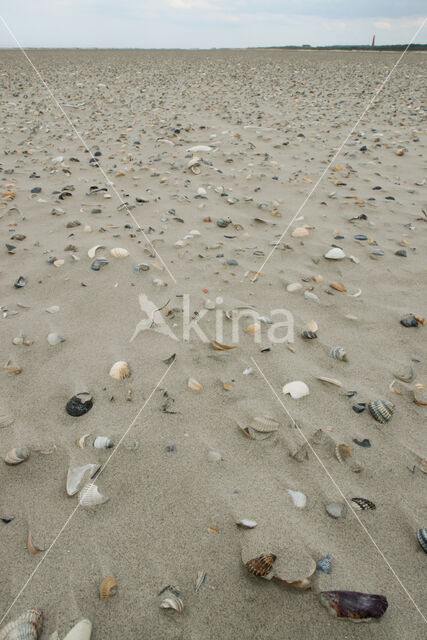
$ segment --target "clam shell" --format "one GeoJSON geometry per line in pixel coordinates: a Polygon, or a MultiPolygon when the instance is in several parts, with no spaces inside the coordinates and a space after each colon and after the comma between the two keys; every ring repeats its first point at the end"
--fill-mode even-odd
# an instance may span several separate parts
{"type": "Polygon", "coordinates": [[[30,609],[14,620],[8,623],[0,632],[0,640],[37,640],[41,633],[43,622],[43,614],[41,611],[34,609],[30,609]]]}
{"type": "Polygon", "coordinates": [[[182,613],[184,606],[181,593],[179,589],[173,585],[169,585],[162,590],[159,595],[163,596],[159,607],[167,609],[169,608],[173,609],[179,613],[182,613]]]}
{"type": "Polygon", "coordinates": [[[370,412],[374,419],[380,423],[384,424],[390,421],[394,412],[395,405],[389,401],[381,400],[375,400],[368,403],[368,408],[370,412]]]}
{"type": "Polygon", "coordinates": [[[114,447],[114,443],[107,437],[103,436],[97,436],[94,440],[92,444],[93,447],[100,449],[108,449],[114,447]]]}
{"type": "Polygon", "coordinates": [[[199,391],[203,389],[203,386],[199,382],[192,378],[189,378],[187,383],[189,388],[194,391],[199,391]]]}
{"type": "Polygon", "coordinates": [[[91,636],[92,628],[92,623],[87,619],[83,619],[76,624],[67,634],[64,638],[64,640],[90,640],[91,636]]]}
{"type": "Polygon", "coordinates": [[[241,519],[240,521],[239,519],[236,523],[237,526],[245,529],[251,529],[257,526],[257,523],[254,521],[246,519],[241,519]]]}
{"type": "Polygon", "coordinates": [[[292,547],[287,549],[284,548],[279,550],[275,564],[274,562],[273,573],[274,579],[290,586],[295,589],[302,590],[309,588],[312,578],[316,571],[316,563],[312,557],[302,548],[292,545],[292,547]]]}
{"type": "Polygon", "coordinates": [[[336,456],[340,463],[344,463],[345,459],[352,456],[350,446],[347,444],[337,444],[335,448],[335,452],[336,456]]]}
{"type": "Polygon", "coordinates": [[[356,497],[351,499],[351,501],[355,504],[356,508],[357,508],[361,510],[372,510],[376,509],[376,505],[371,501],[367,499],[363,498],[356,497]]]}
{"type": "Polygon", "coordinates": [[[294,381],[287,384],[283,387],[282,391],[285,395],[290,394],[292,398],[297,399],[301,398],[309,394],[309,388],[304,382],[300,381],[294,381]]]}
{"type": "Polygon", "coordinates": [[[124,258],[129,256],[130,255],[128,251],[126,249],[122,248],[113,248],[112,250],[111,248],[110,254],[112,257],[119,258],[124,258]]]}
{"type": "Polygon", "coordinates": [[[337,260],[345,258],[345,254],[343,250],[337,247],[333,247],[324,254],[324,257],[328,259],[337,260]]]}
{"type": "Polygon", "coordinates": [[[271,572],[275,561],[277,556],[274,554],[271,553],[267,554],[263,554],[246,562],[245,566],[249,573],[255,576],[263,577],[267,577],[271,572]]]}
{"type": "Polygon", "coordinates": [[[93,507],[104,503],[109,500],[99,492],[98,488],[94,483],[90,483],[80,491],[79,498],[79,502],[81,506],[86,507],[93,507]]]}
{"type": "Polygon", "coordinates": [[[400,321],[401,324],[406,327],[417,327],[419,323],[417,319],[412,315],[409,315],[409,316],[402,318],[400,321]]]}
{"type": "Polygon", "coordinates": [[[94,477],[101,465],[89,463],[81,466],[72,468],[70,467],[67,475],[66,486],[66,490],[68,495],[70,496],[74,495],[78,492],[85,482],[94,477]]]}
{"type": "Polygon", "coordinates": [[[79,417],[85,414],[92,408],[93,404],[93,400],[89,393],[82,393],[74,396],[67,402],[66,406],[66,410],[69,415],[75,417],[79,417]],[[88,396],[87,400],[82,399],[84,396],[88,396]]]}
{"type": "Polygon", "coordinates": [[[115,595],[117,591],[118,587],[116,580],[113,576],[107,576],[102,582],[100,586],[100,599],[103,600],[107,599],[111,596],[115,595]]]}
{"type": "Polygon", "coordinates": [[[331,614],[339,618],[346,618],[355,622],[372,620],[374,618],[379,618],[386,612],[388,605],[387,599],[384,595],[369,594],[351,591],[325,591],[320,593],[320,602],[329,610],[331,614]]]}
{"type": "Polygon", "coordinates": [[[30,450],[25,447],[19,447],[11,449],[6,455],[5,460],[6,464],[11,465],[17,465],[28,459],[30,454],[30,450]]]}
{"type": "Polygon", "coordinates": [[[47,339],[49,345],[54,346],[60,343],[65,341],[65,337],[64,339],[59,333],[53,332],[48,334],[47,339]]]}
{"type": "Polygon", "coordinates": [[[337,346],[330,349],[329,356],[332,358],[343,361],[347,361],[347,355],[345,351],[342,347],[337,346]]]}
{"type": "Polygon", "coordinates": [[[109,374],[113,378],[118,380],[122,380],[130,377],[131,373],[129,365],[124,361],[117,361],[111,368],[109,374]]]}
{"type": "Polygon", "coordinates": [[[427,528],[420,528],[416,533],[417,540],[424,551],[426,554],[427,552],[427,528]]]}
{"type": "Polygon", "coordinates": [[[297,238],[304,237],[309,235],[309,231],[307,228],[303,227],[299,227],[295,228],[291,235],[293,238],[297,238]]]}

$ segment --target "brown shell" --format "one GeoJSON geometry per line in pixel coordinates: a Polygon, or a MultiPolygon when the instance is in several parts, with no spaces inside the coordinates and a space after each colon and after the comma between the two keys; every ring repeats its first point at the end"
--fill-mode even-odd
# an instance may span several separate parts
{"type": "Polygon", "coordinates": [[[237,346],[235,345],[227,345],[214,340],[211,341],[212,347],[216,350],[229,350],[237,348],[237,346]]]}
{"type": "Polygon", "coordinates": [[[105,600],[112,596],[116,594],[118,587],[116,580],[113,576],[107,576],[102,582],[100,586],[100,599],[105,600]]]}
{"type": "Polygon", "coordinates": [[[361,510],[371,510],[376,509],[376,505],[371,501],[365,498],[362,498],[356,497],[351,499],[351,500],[355,505],[355,507],[361,510]]]}
{"type": "Polygon", "coordinates": [[[335,453],[337,458],[340,463],[344,462],[346,458],[351,457],[352,457],[351,449],[349,445],[344,443],[342,444],[337,444],[335,448],[335,453]]]}
{"type": "Polygon", "coordinates": [[[39,548],[33,540],[31,532],[29,532],[27,538],[27,548],[29,552],[31,555],[35,555],[42,551],[44,551],[44,549],[39,548]]]}
{"type": "Polygon", "coordinates": [[[271,571],[274,563],[276,559],[276,555],[269,553],[271,554],[264,554],[256,558],[249,560],[245,565],[248,571],[253,575],[263,577],[268,575],[271,571]]]}
{"type": "Polygon", "coordinates": [[[352,591],[346,591],[325,591],[320,593],[320,599],[322,604],[329,610],[331,614],[339,618],[347,618],[354,621],[369,620],[375,618],[379,618],[384,614],[388,607],[388,602],[386,597],[382,595],[364,593],[352,591]]]}

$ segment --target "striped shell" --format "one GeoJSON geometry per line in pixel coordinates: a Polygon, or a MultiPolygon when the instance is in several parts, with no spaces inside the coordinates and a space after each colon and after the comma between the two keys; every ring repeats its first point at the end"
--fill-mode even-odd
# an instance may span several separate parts
{"type": "Polygon", "coordinates": [[[265,577],[271,572],[274,563],[276,559],[276,555],[272,554],[264,554],[256,558],[249,560],[245,565],[246,569],[254,576],[265,577]]]}
{"type": "Polygon", "coordinates": [[[43,621],[43,612],[34,609],[30,609],[21,615],[16,619],[5,626],[0,633],[0,640],[37,640],[41,632],[43,621]]]}
{"type": "Polygon", "coordinates": [[[113,576],[107,576],[102,582],[100,586],[100,599],[105,600],[112,596],[116,594],[118,586],[116,581],[113,576]]]}
{"type": "Polygon", "coordinates": [[[11,465],[17,465],[28,459],[30,452],[29,448],[23,447],[19,447],[11,450],[6,454],[5,460],[6,464],[11,465]]]}
{"type": "Polygon", "coordinates": [[[352,501],[358,509],[363,510],[371,510],[376,509],[376,505],[371,501],[367,499],[355,497],[351,499],[352,501]]]}
{"type": "Polygon", "coordinates": [[[105,503],[108,499],[99,492],[98,487],[94,484],[89,484],[80,491],[79,498],[79,502],[81,506],[86,507],[93,507],[105,503]]]}
{"type": "Polygon", "coordinates": [[[337,444],[335,448],[335,453],[337,458],[340,463],[344,462],[346,458],[351,457],[352,457],[351,449],[349,445],[344,443],[342,444],[337,444]]]}
{"type": "Polygon", "coordinates": [[[343,361],[347,361],[347,355],[345,351],[342,347],[337,346],[330,349],[329,356],[332,358],[343,361]]]}
{"type": "Polygon", "coordinates": [[[301,333],[301,336],[306,339],[313,339],[317,338],[317,333],[314,331],[307,329],[303,329],[301,333]]]}
{"type": "Polygon", "coordinates": [[[159,595],[163,596],[160,605],[161,608],[169,609],[173,609],[179,613],[182,613],[184,606],[181,593],[179,589],[173,585],[169,585],[162,590],[159,595]]]}
{"type": "Polygon", "coordinates": [[[427,553],[427,528],[421,528],[416,532],[417,539],[424,552],[427,553]]]}
{"type": "Polygon", "coordinates": [[[374,418],[378,422],[383,424],[389,422],[393,414],[395,406],[394,404],[388,401],[382,400],[376,400],[368,402],[368,408],[371,414],[374,418]]]}
{"type": "Polygon", "coordinates": [[[128,251],[126,249],[122,248],[113,248],[112,250],[111,248],[110,254],[112,257],[119,258],[124,258],[129,256],[130,255],[128,251]]]}

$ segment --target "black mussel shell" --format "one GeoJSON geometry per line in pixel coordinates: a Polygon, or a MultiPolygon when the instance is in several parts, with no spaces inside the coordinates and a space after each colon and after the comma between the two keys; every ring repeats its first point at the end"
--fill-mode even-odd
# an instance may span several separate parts
{"type": "Polygon", "coordinates": [[[418,322],[414,316],[410,315],[401,319],[400,322],[403,326],[408,327],[417,327],[419,323],[418,322]]]}
{"type": "Polygon", "coordinates": [[[91,267],[92,270],[98,271],[109,262],[106,258],[97,258],[92,262],[91,267]]]}
{"type": "Polygon", "coordinates": [[[421,528],[416,532],[417,539],[424,552],[427,553],[427,528],[421,528]]]}
{"type": "Polygon", "coordinates": [[[366,407],[366,403],[357,403],[352,406],[353,410],[357,413],[362,413],[365,409],[366,407]]]}
{"type": "Polygon", "coordinates": [[[332,614],[339,618],[347,618],[354,621],[369,620],[375,618],[379,618],[384,614],[388,607],[388,602],[386,596],[375,594],[370,594],[352,591],[338,590],[340,591],[324,591],[320,593],[320,598],[321,602],[332,614]]]}
{"type": "Polygon", "coordinates": [[[362,510],[371,510],[376,509],[376,505],[371,501],[367,499],[363,498],[356,497],[351,499],[351,500],[355,505],[358,508],[362,510]]]}
{"type": "Polygon", "coordinates": [[[358,445],[362,447],[367,448],[371,447],[371,443],[370,443],[369,439],[366,438],[361,441],[357,439],[353,439],[353,442],[358,445]]]}
{"type": "Polygon", "coordinates": [[[69,415],[75,417],[79,417],[87,413],[91,409],[93,405],[93,400],[91,396],[85,402],[79,395],[75,395],[67,402],[66,406],[66,410],[69,415]]]}
{"type": "Polygon", "coordinates": [[[15,289],[16,288],[20,288],[24,287],[27,283],[27,282],[23,276],[20,276],[14,284],[15,289]]]}

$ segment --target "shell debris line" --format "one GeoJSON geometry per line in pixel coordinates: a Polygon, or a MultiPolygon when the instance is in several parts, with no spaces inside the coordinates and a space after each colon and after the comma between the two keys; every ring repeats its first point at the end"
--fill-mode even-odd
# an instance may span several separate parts
{"type": "MultiPolygon", "coordinates": [[[[2,150],[0,168],[0,434],[2,586],[0,640],[127,638],[298,638],[340,640],[359,631],[342,621],[372,621],[373,636],[394,638],[401,628],[411,640],[423,637],[425,624],[413,602],[422,610],[427,539],[424,497],[427,478],[427,303],[425,295],[427,247],[425,93],[427,58],[423,45],[412,45],[394,68],[403,49],[344,50],[306,47],[272,47],[274,31],[263,37],[266,21],[247,14],[246,30],[233,25],[233,49],[195,49],[228,43],[230,15],[218,16],[213,42],[204,39],[194,18],[204,2],[169,2],[161,29],[150,29],[156,49],[29,49],[27,53],[72,122],[67,121],[20,50],[0,49],[0,122],[2,150]],[[242,33],[256,33],[267,48],[240,48],[242,33]],[[358,119],[387,76],[387,82],[357,125],[358,119]],[[171,33],[168,18],[183,26],[171,33]],[[37,570],[10,611],[13,599],[37,570]]],[[[88,33],[102,2],[83,16],[58,2],[68,43],[78,19],[88,33]]],[[[144,34],[144,15],[135,14],[125,27],[144,34]]],[[[42,40],[46,22],[39,13],[31,26],[42,40]]],[[[106,35],[104,14],[95,27],[100,48],[106,35]]],[[[126,10],[119,6],[116,36],[122,34],[126,10]]],[[[382,26],[381,45],[395,32],[382,26]]],[[[38,9],[35,4],[21,16],[29,21],[38,9]]]]}

